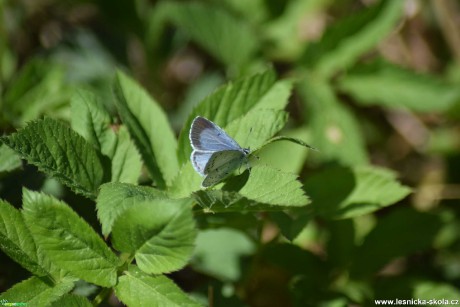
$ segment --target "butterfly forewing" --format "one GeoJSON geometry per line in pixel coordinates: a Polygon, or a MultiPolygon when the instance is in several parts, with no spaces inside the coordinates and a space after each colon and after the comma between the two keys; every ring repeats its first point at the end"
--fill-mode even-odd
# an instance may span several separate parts
{"type": "Polygon", "coordinates": [[[211,152],[226,150],[241,150],[241,147],[224,131],[219,127],[212,122],[203,117],[197,116],[192,123],[189,136],[192,146],[194,150],[203,151],[213,151],[211,152]]]}

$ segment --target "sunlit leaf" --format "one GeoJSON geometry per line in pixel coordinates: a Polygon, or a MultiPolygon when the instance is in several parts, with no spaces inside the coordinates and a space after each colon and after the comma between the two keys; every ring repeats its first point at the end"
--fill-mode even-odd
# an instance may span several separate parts
{"type": "Polygon", "coordinates": [[[164,192],[157,190],[151,187],[120,183],[110,183],[102,185],[97,200],[96,205],[98,218],[102,225],[102,233],[106,236],[110,235],[114,221],[126,210],[140,203],[147,201],[152,201],[160,199],[166,199],[164,192]]]}
{"type": "Polygon", "coordinates": [[[195,225],[191,209],[191,201],[187,199],[181,200],[156,199],[142,202],[130,207],[123,212],[123,215],[116,219],[113,225],[112,235],[114,247],[120,251],[135,255],[136,263],[143,272],[156,274],[167,273],[177,270],[185,266],[192,253],[196,234],[195,225]]]}
{"type": "Polygon", "coordinates": [[[120,277],[119,282],[114,288],[116,296],[125,304],[129,306],[191,306],[196,307],[201,305],[191,299],[172,281],[166,277],[161,275],[157,276],[148,275],[137,268],[133,266],[131,266],[128,271],[124,272],[124,275],[120,277]]]}
{"type": "Polygon", "coordinates": [[[191,123],[196,116],[202,116],[214,122],[224,129],[233,121],[244,115],[252,109],[266,109],[283,110],[287,102],[291,86],[289,82],[284,82],[276,83],[274,71],[270,70],[262,74],[259,74],[239,80],[234,83],[230,83],[224,86],[203,100],[193,111],[189,116],[182,129],[179,137],[178,154],[179,159],[182,164],[189,160],[191,152],[189,137],[189,131],[191,123]]]}
{"type": "Polygon", "coordinates": [[[48,270],[44,266],[39,257],[37,247],[29,230],[26,225],[20,212],[5,201],[0,200],[0,247],[3,252],[26,269],[38,276],[44,276],[48,274],[48,270]]]}
{"type": "Polygon", "coordinates": [[[35,165],[42,171],[56,178],[76,192],[93,199],[97,194],[97,189],[103,182],[108,180],[110,171],[107,166],[107,161],[104,161],[99,153],[81,136],[59,121],[46,118],[44,119],[31,122],[24,128],[15,133],[1,139],[2,142],[12,148],[30,163],[35,165]]]}
{"type": "Polygon", "coordinates": [[[57,266],[89,282],[106,287],[112,286],[116,283],[117,277],[116,273],[119,262],[117,257],[91,227],[66,204],[52,197],[40,193],[24,190],[24,215],[27,226],[30,228],[36,242],[39,247],[49,258],[57,266]]]}
{"type": "Polygon", "coordinates": [[[52,284],[34,276],[15,285],[0,295],[0,302],[17,303],[24,303],[30,306],[48,306],[53,302],[59,299],[63,294],[70,292],[75,284],[71,281],[62,281],[56,284],[52,284]]]}
{"type": "Polygon", "coordinates": [[[148,94],[148,93],[129,77],[119,71],[114,87],[117,98],[115,101],[121,117],[125,125],[127,126],[131,136],[134,140],[150,174],[160,188],[164,188],[176,175],[179,169],[178,161],[175,155],[177,143],[174,133],[169,124],[167,116],[157,103],[148,94]]]}

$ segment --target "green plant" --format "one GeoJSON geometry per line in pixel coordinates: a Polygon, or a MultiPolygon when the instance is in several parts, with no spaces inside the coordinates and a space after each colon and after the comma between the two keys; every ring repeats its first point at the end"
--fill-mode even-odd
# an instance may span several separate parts
{"type": "Polygon", "coordinates": [[[451,26],[460,14],[451,0],[435,2],[382,0],[368,5],[361,1],[296,0],[286,1],[96,1],[51,2],[0,2],[4,12],[0,34],[0,126],[3,131],[0,141],[0,263],[0,303],[26,303],[32,306],[108,305],[149,306],[199,305],[224,306],[317,306],[370,305],[381,299],[456,299],[460,297],[458,192],[459,173],[458,114],[460,98],[457,29],[451,26]],[[211,189],[200,188],[202,179],[193,169],[189,159],[191,151],[188,134],[192,120],[199,114],[217,123],[242,146],[257,150],[259,160],[251,158],[251,171],[239,172],[211,189]],[[116,70],[127,66],[133,77],[116,70]],[[308,144],[318,149],[317,153],[299,145],[308,144]]]}

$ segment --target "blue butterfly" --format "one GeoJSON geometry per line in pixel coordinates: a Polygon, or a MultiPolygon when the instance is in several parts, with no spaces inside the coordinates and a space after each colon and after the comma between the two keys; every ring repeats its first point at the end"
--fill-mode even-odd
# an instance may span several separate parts
{"type": "Polygon", "coordinates": [[[244,163],[248,164],[248,156],[251,151],[247,148],[241,148],[239,144],[233,139],[221,128],[211,121],[198,115],[192,122],[189,135],[190,140],[193,151],[190,158],[194,169],[201,175],[205,177],[202,183],[202,187],[209,187],[215,185],[233,173],[234,170],[238,168],[244,163]]]}

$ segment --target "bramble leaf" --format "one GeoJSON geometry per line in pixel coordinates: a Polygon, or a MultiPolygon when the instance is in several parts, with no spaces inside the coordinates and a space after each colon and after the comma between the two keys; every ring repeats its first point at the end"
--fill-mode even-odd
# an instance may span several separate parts
{"type": "Polygon", "coordinates": [[[202,306],[190,298],[172,281],[165,276],[160,275],[156,276],[149,275],[143,272],[134,266],[131,266],[119,280],[118,284],[114,287],[116,296],[125,304],[129,306],[184,306],[195,307],[202,306]]]}
{"type": "Polygon", "coordinates": [[[112,286],[116,283],[117,277],[117,268],[119,261],[117,257],[91,227],[66,204],[50,196],[32,191],[24,190],[23,204],[24,208],[23,214],[27,225],[30,228],[36,242],[39,247],[55,265],[89,282],[106,287],[112,286]]]}
{"type": "Polygon", "coordinates": [[[62,123],[49,118],[41,120],[37,120],[30,123],[24,128],[15,133],[0,139],[4,143],[16,151],[25,159],[30,163],[35,165],[42,171],[56,178],[76,192],[90,198],[95,198],[97,194],[97,189],[102,183],[110,178],[110,170],[107,166],[108,161],[104,161],[102,156],[81,136],[62,123]]]}
{"type": "Polygon", "coordinates": [[[120,251],[135,255],[136,263],[143,272],[156,274],[167,273],[178,270],[186,265],[192,253],[196,234],[195,225],[191,209],[191,201],[188,199],[177,200],[158,199],[145,201],[129,208],[124,211],[122,216],[116,219],[113,225],[112,235],[114,247],[120,251]]]}
{"type": "Polygon", "coordinates": [[[115,100],[118,111],[131,136],[135,142],[140,153],[148,170],[158,187],[163,188],[170,183],[179,170],[177,158],[171,153],[176,152],[177,142],[166,115],[154,99],[151,98],[148,93],[133,80],[121,72],[118,72],[114,88],[117,99],[115,100]]]}

